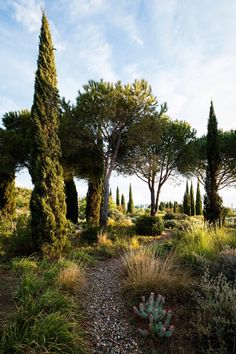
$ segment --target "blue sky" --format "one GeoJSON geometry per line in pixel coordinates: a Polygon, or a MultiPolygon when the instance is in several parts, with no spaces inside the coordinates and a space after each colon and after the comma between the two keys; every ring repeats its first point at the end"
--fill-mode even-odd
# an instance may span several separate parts
{"type": "MultiPolygon", "coordinates": [[[[73,102],[79,89],[90,79],[121,80],[126,83],[137,78],[145,78],[151,85],[160,103],[166,101],[169,108],[169,114],[172,118],[186,120],[201,134],[206,132],[210,100],[213,99],[219,126],[225,130],[236,129],[235,117],[236,79],[236,0],[164,0],[43,0],[0,0],[0,43],[1,47],[0,66],[0,117],[7,111],[31,107],[38,49],[38,38],[40,26],[41,8],[45,9],[50,22],[55,48],[60,94],[73,102]]],[[[117,183],[123,193],[128,194],[128,183],[132,181],[137,203],[149,202],[148,189],[144,183],[133,178],[112,177],[112,188],[115,192],[117,183]]],[[[184,185],[175,181],[164,188],[161,199],[166,200],[182,200],[184,185]]],[[[233,202],[235,207],[235,188],[222,192],[225,203],[230,207],[233,202]]],[[[17,184],[30,186],[30,177],[24,173],[17,177],[17,184]]],[[[79,193],[83,195],[86,191],[86,185],[80,181],[78,185],[79,193]]]]}

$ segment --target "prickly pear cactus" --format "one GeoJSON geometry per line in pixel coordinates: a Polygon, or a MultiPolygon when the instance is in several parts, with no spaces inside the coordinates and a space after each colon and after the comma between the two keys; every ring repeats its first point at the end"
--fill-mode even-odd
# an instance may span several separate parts
{"type": "Polygon", "coordinates": [[[148,329],[138,329],[138,331],[141,335],[146,336],[150,335],[154,336],[163,337],[169,337],[173,334],[174,326],[170,324],[172,316],[171,310],[162,309],[165,302],[165,298],[159,293],[155,300],[154,293],[151,293],[146,303],[145,295],[143,296],[138,310],[138,308],[134,306],[134,313],[148,322],[148,329]]]}

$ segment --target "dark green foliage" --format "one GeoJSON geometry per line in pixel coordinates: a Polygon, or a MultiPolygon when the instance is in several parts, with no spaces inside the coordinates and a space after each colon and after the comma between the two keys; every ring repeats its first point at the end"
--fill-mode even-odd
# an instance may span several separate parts
{"type": "Polygon", "coordinates": [[[168,220],[164,221],[164,227],[168,229],[172,229],[176,227],[177,223],[177,221],[173,219],[172,220],[168,220]]]}
{"type": "Polygon", "coordinates": [[[102,179],[90,179],[88,183],[87,201],[86,206],[86,221],[95,226],[99,225],[100,216],[100,212],[102,199],[103,183],[102,179]]]}
{"type": "Polygon", "coordinates": [[[86,243],[87,244],[91,244],[96,243],[98,239],[99,228],[100,227],[96,226],[90,224],[86,224],[88,225],[85,225],[81,234],[81,238],[82,242],[86,243]]]}
{"type": "Polygon", "coordinates": [[[30,162],[30,172],[34,186],[31,199],[30,206],[32,217],[31,224],[34,247],[38,250],[44,243],[48,243],[60,251],[66,244],[66,207],[64,190],[63,173],[62,168],[59,161],[61,156],[60,142],[58,136],[59,118],[58,120],[59,100],[57,85],[56,69],[54,58],[54,49],[47,19],[43,12],[39,48],[38,65],[35,80],[35,86],[34,99],[31,113],[32,133],[32,146],[30,162]]]}
{"type": "Polygon", "coordinates": [[[78,222],[78,196],[75,183],[73,177],[69,178],[71,179],[66,179],[65,182],[66,203],[67,209],[67,213],[66,215],[67,219],[71,221],[75,224],[78,222]]]}
{"type": "Polygon", "coordinates": [[[159,210],[162,211],[165,209],[165,206],[163,202],[160,202],[159,206],[159,210]]]}
{"type": "Polygon", "coordinates": [[[24,214],[20,216],[19,216],[16,223],[16,227],[11,236],[8,240],[7,249],[7,253],[11,256],[26,256],[31,254],[32,252],[32,241],[31,237],[30,220],[28,216],[24,214]]]}
{"type": "Polygon", "coordinates": [[[146,215],[138,218],[136,224],[136,233],[139,235],[156,236],[161,234],[164,229],[164,225],[163,220],[161,217],[153,216],[146,216],[146,215]]]}
{"type": "Polygon", "coordinates": [[[119,206],[120,206],[120,198],[119,189],[117,186],[116,193],[116,205],[119,206]]]}
{"type": "Polygon", "coordinates": [[[200,189],[200,185],[199,180],[197,185],[196,200],[196,215],[202,215],[202,201],[200,189]]]}
{"type": "Polygon", "coordinates": [[[177,213],[179,210],[177,201],[174,201],[173,210],[174,213],[177,213]]]}
{"type": "Polygon", "coordinates": [[[2,173],[0,173],[0,215],[1,215],[8,218],[13,219],[15,215],[16,206],[15,189],[15,178],[14,174],[2,173]]]}
{"type": "Polygon", "coordinates": [[[189,215],[190,217],[191,213],[191,200],[189,192],[188,182],[186,182],[186,189],[183,200],[183,210],[184,214],[189,215]]]}
{"type": "Polygon", "coordinates": [[[123,194],[122,193],[121,200],[121,205],[122,211],[126,212],[126,207],[125,198],[123,194]]]}
{"type": "Polygon", "coordinates": [[[164,216],[164,220],[172,220],[176,218],[175,214],[171,213],[166,213],[164,216]]]}
{"type": "Polygon", "coordinates": [[[217,125],[217,121],[214,110],[213,103],[211,102],[208,124],[207,140],[206,144],[207,158],[207,163],[205,184],[205,188],[206,194],[204,197],[204,216],[207,222],[215,225],[218,223],[220,224],[220,219],[222,208],[222,200],[218,193],[217,175],[220,169],[220,165],[221,161],[220,152],[219,135],[217,125]]]}
{"type": "Polygon", "coordinates": [[[129,191],[129,198],[127,206],[127,213],[133,214],[134,210],[134,205],[132,191],[131,183],[130,182],[129,191]]]}
{"type": "Polygon", "coordinates": [[[190,215],[193,216],[195,215],[195,205],[194,194],[193,185],[191,181],[190,194],[190,215]]]}

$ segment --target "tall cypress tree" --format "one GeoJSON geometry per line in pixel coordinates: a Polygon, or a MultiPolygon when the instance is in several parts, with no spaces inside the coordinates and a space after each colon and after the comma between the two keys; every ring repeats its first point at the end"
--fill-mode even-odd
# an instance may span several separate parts
{"type": "Polygon", "coordinates": [[[15,176],[12,172],[12,174],[6,173],[0,173],[0,214],[5,217],[9,219],[13,219],[15,215],[16,204],[15,193],[15,176]]]}
{"type": "Polygon", "coordinates": [[[33,104],[31,113],[32,133],[32,147],[30,161],[30,172],[34,186],[31,199],[30,206],[32,216],[31,221],[32,237],[35,249],[40,249],[43,243],[50,244],[59,251],[66,245],[66,208],[63,177],[63,172],[59,160],[61,156],[61,149],[58,135],[59,117],[58,119],[59,101],[57,86],[56,70],[54,58],[54,49],[47,19],[43,12],[39,48],[39,52],[35,82],[35,87],[33,104]]]}
{"type": "Polygon", "coordinates": [[[120,198],[119,189],[117,186],[116,193],[116,205],[119,206],[120,206],[120,198]]]}
{"type": "Polygon", "coordinates": [[[183,200],[183,212],[188,215],[190,216],[191,212],[191,203],[189,189],[188,184],[188,180],[186,183],[186,188],[183,200]]]}
{"type": "Polygon", "coordinates": [[[222,209],[222,200],[218,193],[217,179],[217,175],[219,170],[221,161],[220,152],[219,136],[217,124],[217,120],[214,111],[213,102],[211,101],[208,123],[207,140],[206,147],[207,163],[205,185],[205,189],[206,193],[204,197],[204,216],[206,220],[210,224],[216,225],[218,221],[220,224],[220,217],[222,209]]]}
{"type": "Polygon", "coordinates": [[[197,185],[196,200],[196,215],[202,215],[202,201],[200,189],[200,185],[199,180],[197,185]]]}
{"type": "Polygon", "coordinates": [[[132,191],[131,183],[130,182],[129,191],[129,198],[127,206],[127,213],[133,214],[134,210],[134,204],[133,200],[132,191]]]}
{"type": "Polygon", "coordinates": [[[195,206],[194,193],[192,181],[191,180],[190,195],[190,215],[193,216],[195,215],[195,206]]]}
{"type": "Polygon", "coordinates": [[[123,212],[126,212],[126,207],[125,198],[123,194],[121,196],[121,205],[123,212]]]}
{"type": "Polygon", "coordinates": [[[66,201],[67,211],[66,215],[67,219],[71,221],[75,224],[78,222],[78,196],[75,183],[72,175],[69,179],[68,177],[65,181],[65,187],[66,201]]]}

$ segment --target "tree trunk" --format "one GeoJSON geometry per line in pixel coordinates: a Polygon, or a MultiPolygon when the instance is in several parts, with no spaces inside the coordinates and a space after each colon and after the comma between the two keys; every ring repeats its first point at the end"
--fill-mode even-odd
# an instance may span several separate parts
{"type": "Polygon", "coordinates": [[[10,219],[14,219],[15,215],[16,208],[15,187],[15,177],[14,173],[12,174],[4,173],[0,173],[0,213],[10,219]]]}
{"type": "Polygon", "coordinates": [[[151,199],[151,210],[150,214],[151,216],[155,216],[156,214],[156,210],[155,195],[155,189],[152,187],[150,187],[151,199]]]}
{"type": "Polygon", "coordinates": [[[159,183],[156,195],[156,200],[155,204],[156,212],[158,212],[159,202],[160,193],[161,189],[161,185],[159,183]]]}
{"type": "Polygon", "coordinates": [[[105,176],[104,183],[104,187],[103,202],[101,211],[100,226],[102,229],[106,228],[107,224],[108,215],[108,211],[109,195],[109,186],[110,176],[109,174],[105,176]]]}

